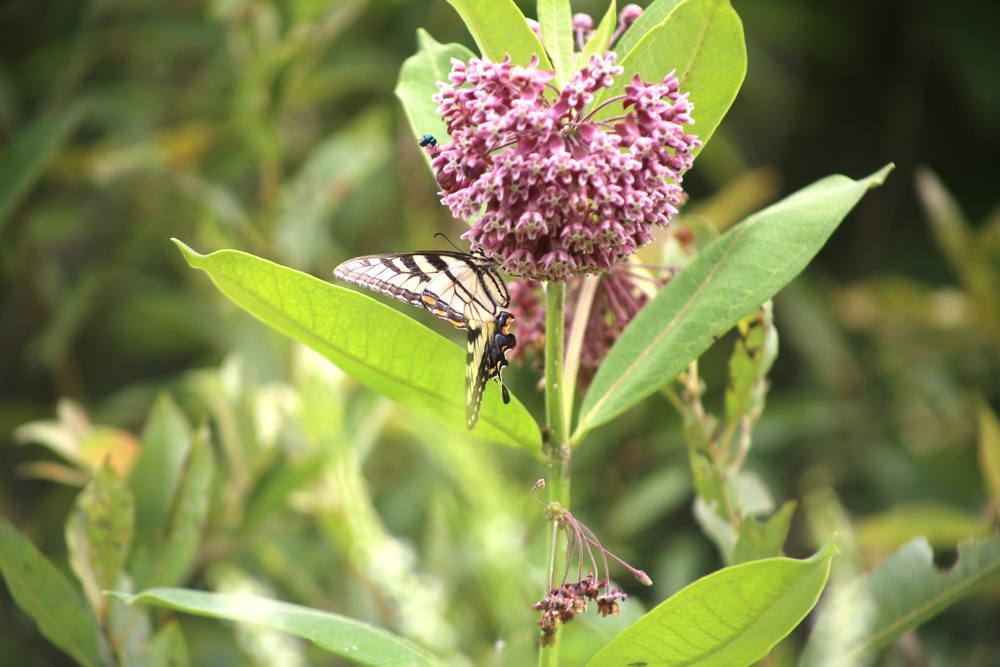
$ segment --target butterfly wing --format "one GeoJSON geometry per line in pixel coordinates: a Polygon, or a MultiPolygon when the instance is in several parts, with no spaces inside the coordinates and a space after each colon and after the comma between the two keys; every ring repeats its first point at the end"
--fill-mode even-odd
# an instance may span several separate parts
{"type": "Polygon", "coordinates": [[[333,271],[335,276],[416,306],[425,308],[458,327],[465,327],[468,322],[489,322],[494,320],[498,310],[509,305],[509,294],[503,280],[496,271],[494,261],[480,255],[446,252],[421,252],[363,256],[344,262],[333,271]]]}
{"type": "Polygon", "coordinates": [[[493,320],[488,322],[470,322],[468,328],[466,384],[467,426],[469,430],[473,429],[478,421],[482,399],[488,379],[498,379],[501,385],[503,403],[510,403],[510,396],[502,377],[502,369],[508,365],[506,354],[516,347],[516,338],[509,330],[510,324],[514,319],[510,313],[503,311],[493,320]]]}

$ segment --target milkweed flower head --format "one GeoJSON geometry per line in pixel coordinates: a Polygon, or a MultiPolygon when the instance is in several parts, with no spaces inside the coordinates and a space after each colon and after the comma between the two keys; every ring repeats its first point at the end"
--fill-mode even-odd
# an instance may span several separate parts
{"type": "Polygon", "coordinates": [[[624,94],[593,105],[601,90],[612,88],[623,71],[614,53],[595,55],[558,90],[553,84],[554,72],[538,69],[537,57],[527,66],[472,58],[468,64],[453,59],[449,82],[439,82],[435,99],[451,139],[447,144],[427,144],[443,201],[456,217],[472,222],[470,230],[462,235],[477,249],[499,260],[507,273],[544,281],[564,281],[571,277],[608,271],[651,240],[653,228],[666,226],[682,201],[681,179],[701,142],[683,128],[693,123],[692,106],[673,71],[659,83],[644,83],[637,74],[624,88],[624,94]]]}

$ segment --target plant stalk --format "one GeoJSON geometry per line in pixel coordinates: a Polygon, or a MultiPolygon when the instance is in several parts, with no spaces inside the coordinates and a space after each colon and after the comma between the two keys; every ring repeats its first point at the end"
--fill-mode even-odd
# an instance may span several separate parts
{"type": "MultiPolygon", "coordinates": [[[[549,503],[558,502],[565,510],[570,508],[570,455],[568,417],[566,406],[567,394],[572,401],[572,393],[564,391],[564,347],[565,299],[566,285],[560,282],[550,282],[546,285],[545,376],[546,411],[548,435],[545,450],[549,458],[549,473],[547,485],[549,503]]],[[[541,650],[539,656],[539,667],[553,667],[559,664],[558,629],[555,643],[541,650]]],[[[550,553],[554,563],[565,563],[567,544],[559,538],[563,531],[552,531],[550,553]]]]}

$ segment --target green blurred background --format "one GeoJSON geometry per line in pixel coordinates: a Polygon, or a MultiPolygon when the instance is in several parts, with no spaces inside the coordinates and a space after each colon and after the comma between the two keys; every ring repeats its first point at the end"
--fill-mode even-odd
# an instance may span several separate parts
{"type": "MultiPolygon", "coordinates": [[[[224,300],[204,274],[189,269],[169,238],[176,237],[200,252],[237,248],[328,279],[335,264],[357,254],[439,247],[438,230],[456,239],[463,230],[437,202],[433,180],[392,92],[401,62],[414,53],[417,27],[443,42],[474,44],[448,3],[381,0],[290,1],[5,0],[0,12],[0,510],[56,561],[65,556],[62,527],[79,487],[50,450],[15,436],[17,426],[55,417],[58,401],[71,398],[94,424],[111,426],[122,443],[141,433],[155,398],[166,390],[193,423],[247,433],[223,455],[228,491],[242,474],[230,510],[289,462],[301,461],[314,437],[283,406],[285,388],[305,397],[317,362],[224,300]]],[[[1000,4],[994,2],[734,0],[745,26],[750,62],[746,82],[731,111],[685,181],[691,198],[684,214],[723,227],[831,172],[861,178],[890,161],[897,165],[884,186],[867,194],[806,273],[775,299],[781,344],[768,403],[748,462],[779,502],[804,495],[803,479],[820,476],[834,486],[853,521],[868,566],[915,535],[927,535],[945,561],[958,538],[988,533],[997,518],[976,460],[977,410],[1000,407],[1000,175],[995,159],[1000,149],[1000,4]]],[[[309,413],[361,449],[354,469],[367,506],[325,514],[321,480],[302,478],[308,500],[289,492],[250,533],[238,519],[215,516],[188,585],[217,587],[230,567],[284,599],[357,616],[486,663],[494,641],[520,624],[533,633],[531,611],[489,593],[505,586],[535,592],[539,579],[499,535],[525,530],[533,553],[541,554],[545,530],[525,492],[544,470],[518,452],[498,451],[459,434],[433,443],[402,412],[337,376],[329,400],[309,413]],[[376,589],[381,576],[350,551],[374,528],[411,551],[405,567],[441,595],[440,630],[414,630],[376,589]],[[445,577],[466,539],[482,550],[445,577]],[[371,524],[345,528],[350,512],[371,524]],[[489,524],[509,512],[512,526],[489,524]]],[[[638,600],[652,604],[720,563],[690,514],[691,487],[679,420],[655,397],[587,440],[574,459],[575,512],[658,583],[652,591],[628,590],[638,600]]],[[[1000,607],[996,590],[953,608],[920,631],[935,664],[1000,665],[1000,607]]],[[[0,656],[32,656],[31,665],[68,664],[0,589],[0,656]]],[[[268,664],[223,625],[188,620],[194,664],[268,664]]],[[[538,376],[529,365],[509,372],[512,389],[542,417],[538,376]]],[[[702,361],[711,401],[720,401],[728,347],[725,340],[702,361]]],[[[788,541],[789,555],[809,554],[813,544],[798,517],[788,541]]],[[[574,10],[601,16],[605,5],[576,1],[574,10]]],[[[339,664],[310,652],[313,664],[339,664]]]]}

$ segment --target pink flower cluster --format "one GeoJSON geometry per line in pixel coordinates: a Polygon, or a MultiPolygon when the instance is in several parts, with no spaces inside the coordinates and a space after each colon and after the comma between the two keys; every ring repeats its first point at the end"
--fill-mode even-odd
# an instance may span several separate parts
{"type": "Polygon", "coordinates": [[[698,138],[684,131],[683,125],[692,124],[691,105],[672,72],[657,84],[642,83],[637,74],[623,92],[594,109],[590,107],[601,88],[610,88],[623,69],[615,64],[614,53],[594,57],[559,90],[550,82],[554,73],[537,69],[537,59],[527,67],[472,58],[468,65],[454,59],[449,83],[441,82],[435,99],[452,139],[445,145],[427,145],[443,200],[457,218],[474,221],[463,237],[471,240],[472,247],[499,259],[507,273],[544,281],[563,281],[572,276],[607,271],[651,239],[652,226],[666,226],[682,200],[681,177],[691,165],[698,138]],[[598,119],[595,113],[615,104],[622,110],[616,117],[598,119]]]}

